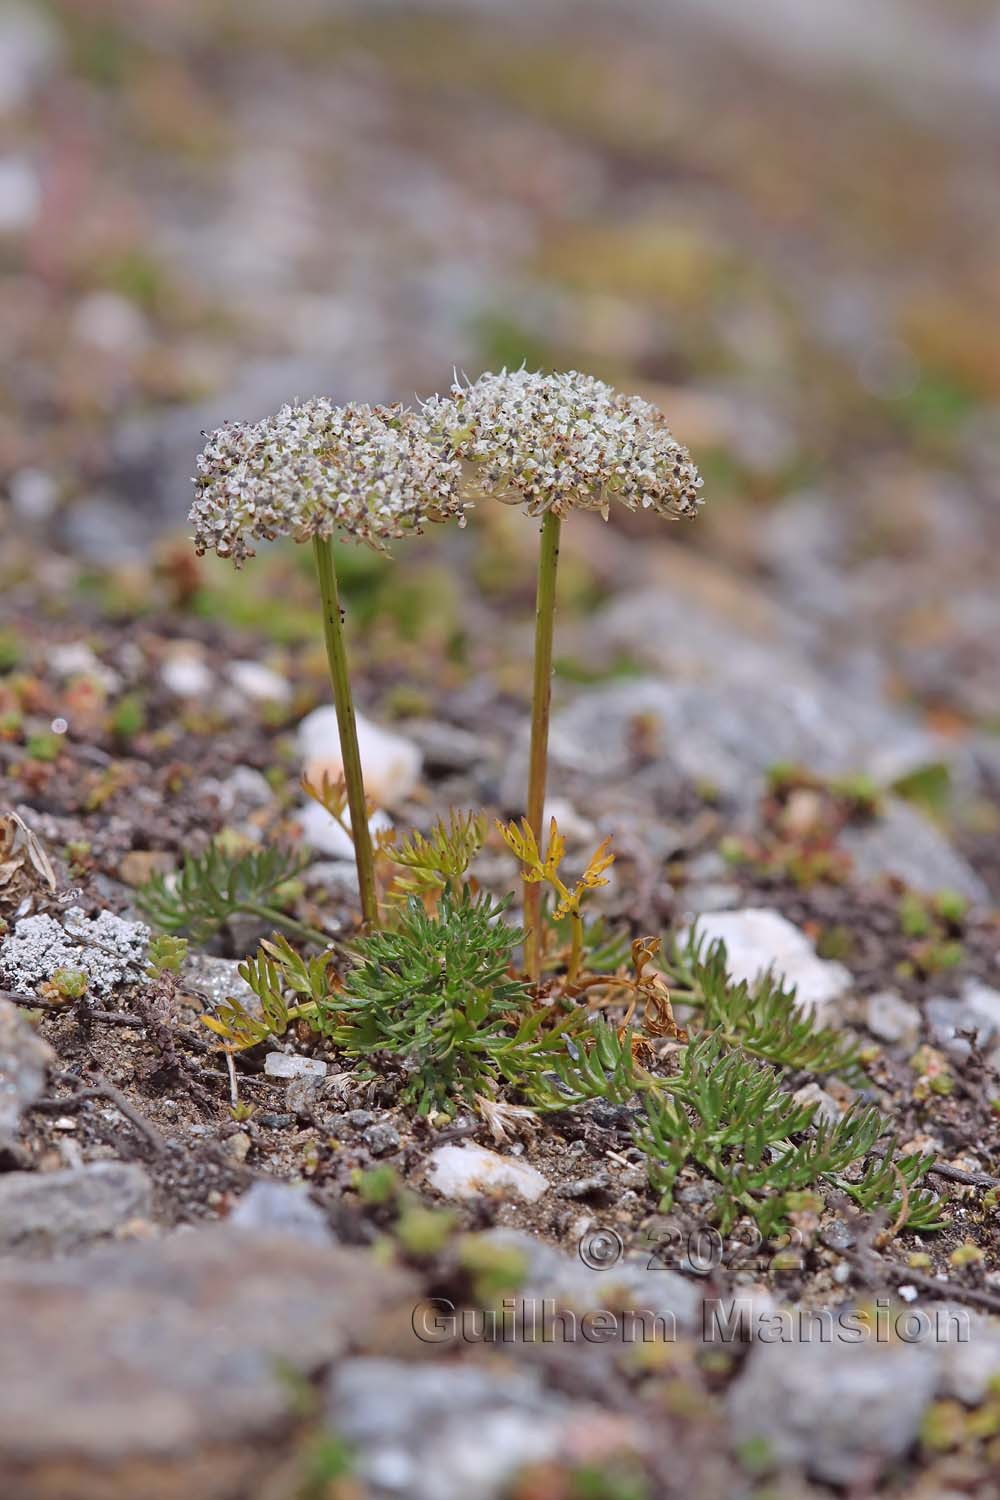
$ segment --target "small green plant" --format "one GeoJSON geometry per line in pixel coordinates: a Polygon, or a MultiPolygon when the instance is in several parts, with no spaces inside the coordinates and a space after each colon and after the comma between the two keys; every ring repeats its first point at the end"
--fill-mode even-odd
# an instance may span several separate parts
{"type": "Polygon", "coordinates": [[[5,629],[0,631],[0,674],[5,674],[11,672],[21,663],[23,652],[22,644],[18,635],[13,630],[5,629]]]}
{"type": "Polygon", "coordinates": [[[902,1206],[898,1191],[905,1193],[906,1222],[911,1229],[932,1229],[941,1223],[934,1196],[915,1185],[931,1163],[931,1158],[912,1155],[894,1158],[891,1146],[873,1161],[872,1153],[886,1126],[875,1108],[852,1110],[833,1125],[815,1122],[816,1104],[800,1104],[782,1088],[776,1071],[728,1048],[719,1033],[709,1033],[693,1041],[684,1053],[678,1074],[646,1092],[647,1120],[636,1141],[648,1158],[651,1184],[662,1194],[661,1209],[670,1209],[677,1177],[688,1163],[709,1174],[716,1182],[715,1215],[722,1233],[728,1233],[741,1215],[751,1214],[766,1237],[777,1232],[793,1205],[789,1196],[825,1183],[847,1193],[869,1212],[882,1207],[898,1215],[902,1206]]]}
{"type": "Polygon", "coordinates": [[[27,756],[31,759],[44,762],[52,762],[57,759],[64,745],[64,741],[61,735],[45,731],[29,736],[25,748],[27,756]]]}
{"type": "Polygon", "coordinates": [[[175,974],[179,973],[188,955],[189,945],[185,938],[165,933],[153,937],[148,946],[146,972],[149,977],[155,979],[168,972],[175,974]]]}
{"type": "Polygon", "coordinates": [[[126,694],[116,703],[109,716],[108,726],[112,734],[118,739],[126,743],[130,741],[146,727],[146,712],[143,700],[138,694],[126,694]]]}
{"type": "Polygon", "coordinates": [[[460,896],[462,879],[484,842],[487,826],[486,817],[470,812],[462,814],[452,810],[447,824],[442,818],[434,824],[428,836],[415,832],[400,842],[395,831],[383,835],[379,840],[378,853],[407,873],[396,876],[388,893],[389,902],[404,902],[411,897],[437,899],[446,889],[454,899],[460,896]]]}
{"type": "Polygon", "coordinates": [[[331,973],[332,957],[328,952],[309,959],[301,957],[282,936],[260,943],[257,955],[240,965],[239,972],[259,1000],[259,1013],[253,1013],[236,997],[230,996],[219,1005],[214,1014],[201,1016],[202,1022],[232,1050],[245,1050],[274,1037],[283,1037],[292,1022],[301,1019],[320,1029],[325,1006],[335,983],[331,973]],[[288,992],[296,998],[290,1002],[288,992]]]}
{"type": "Polygon", "coordinates": [[[456,1247],[456,1257],[459,1267],[472,1280],[473,1294],[480,1305],[491,1305],[507,1294],[516,1292],[525,1284],[530,1270],[527,1258],[520,1247],[497,1242],[480,1234],[466,1234],[460,1238],[456,1247]]]}
{"type": "Polygon", "coordinates": [[[396,1201],[402,1191],[398,1175],[393,1167],[384,1163],[366,1171],[356,1170],[351,1183],[357,1192],[362,1203],[370,1207],[381,1207],[396,1201]]]}
{"type": "Polygon", "coordinates": [[[418,1202],[407,1203],[403,1207],[396,1221],[393,1232],[397,1243],[405,1255],[418,1260],[430,1258],[441,1253],[452,1237],[456,1224],[455,1215],[447,1210],[429,1209],[418,1202]]]}
{"type": "Polygon", "coordinates": [[[44,987],[44,992],[51,995],[59,1001],[67,1002],[79,999],[85,994],[88,986],[88,978],[86,973],[79,969],[66,967],[57,969],[44,987]]]}
{"type": "Polygon", "coordinates": [[[332,1003],[338,1018],[329,1033],[332,1041],[348,1055],[365,1056],[385,1051],[402,1059],[410,1075],[401,1097],[424,1114],[434,1109],[450,1117],[461,1102],[474,1105],[477,1095],[494,1096],[501,1077],[510,1078],[533,1051],[544,1052],[551,1038],[539,1038],[541,1012],[531,1013],[528,985],[513,975],[513,949],[523,934],[500,920],[507,905],[484,893],[475,899],[466,887],[457,899],[446,889],[433,916],[411,896],[395,930],[362,935],[355,948],[356,963],[332,1003]]]}
{"type": "Polygon", "coordinates": [[[375,929],[379,920],[373,851],[344,638],[333,539],[336,534],[385,552],[387,541],[417,532],[426,521],[464,515],[458,461],[430,438],[425,420],[402,407],[335,406],[323,397],[303,403],[284,407],[276,415],[255,423],[230,423],[212,434],[198,460],[196,498],[190,513],[198,555],[210,550],[239,564],[253,553],[252,540],[283,536],[312,541],[322,603],[324,636],[339,732],[344,777],[364,925],[375,929]]]}
{"type": "Polygon", "coordinates": [[[510,1079],[538,1110],[564,1110],[599,1097],[615,1104],[626,1104],[641,1090],[644,1081],[635,1061],[636,1039],[630,1029],[619,1031],[600,1019],[593,1021],[586,1033],[564,1036],[562,1048],[554,1054],[542,1054],[530,1070],[523,1065],[510,1079]]]}
{"type": "MultiPolygon", "coordinates": [[[[537,846],[542,839],[550,713],[557,569],[562,518],[576,507],[598,511],[607,520],[612,499],[632,510],[651,510],[668,517],[697,515],[702,481],[686,450],[675,441],[661,413],[639,397],[620,394],[599,380],[575,371],[545,375],[523,369],[485,374],[468,386],[456,381],[448,397],[436,397],[424,405],[425,418],[473,472],[476,489],[507,504],[523,504],[528,514],[542,519],[536,606],[533,700],[526,821],[537,846]]],[[[527,879],[523,888],[529,976],[537,983],[542,973],[541,887],[538,880],[527,879]]]]}
{"type": "Polygon", "coordinates": [[[908,958],[903,961],[902,972],[930,975],[958,966],[964,958],[964,948],[961,940],[969,905],[967,899],[958,892],[945,888],[931,896],[910,889],[900,898],[898,913],[901,932],[911,941],[908,958]]]}
{"type": "Polygon", "coordinates": [[[309,860],[303,853],[274,847],[232,855],[213,843],[202,855],[188,855],[177,875],[156,874],[137,892],[137,904],[157,928],[170,935],[187,934],[195,942],[205,942],[232,916],[240,912],[255,915],[310,942],[327,945],[326,935],[297,921],[281,910],[282,887],[299,876],[309,860]]]}

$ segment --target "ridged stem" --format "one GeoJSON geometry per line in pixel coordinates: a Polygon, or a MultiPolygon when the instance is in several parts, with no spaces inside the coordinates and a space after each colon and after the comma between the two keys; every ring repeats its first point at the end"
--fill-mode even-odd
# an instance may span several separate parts
{"type": "MultiPolygon", "coordinates": [[[[549,511],[543,520],[537,589],[533,693],[528,792],[526,816],[539,848],[543,854],[543,819],[546,782],[553,665],[553,641],[556,600],[556,583],[561,523],[560,518],[549,511]]],[[[524,905],[526,936],[526,961],[529,974],[536,983],[541,979],[543,948],[541,917],[541,884],[526,882],[524,886],[524,905]]]]}
{"type": "Polygon", "coordinates": [[[338,726],[352,837],[358,876],[363,925],[371,929],[379,925],[372,841],[369,828],[355,713],[349,680],[336,573],[331,540],[314,537],[314,548],[323,606],[324,633],[338,726]]]}

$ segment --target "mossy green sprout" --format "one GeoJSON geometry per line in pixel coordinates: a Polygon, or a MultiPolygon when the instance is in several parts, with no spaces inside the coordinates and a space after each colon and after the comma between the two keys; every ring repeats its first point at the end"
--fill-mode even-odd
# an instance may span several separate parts
{"type": "MultiPolygon", "coordinates": [[[[529,827],[539,845],[542,838],[553,659],[552,652],[561,519],[574,509],[596,510],[607,520],[612,500],[633,511],[652,510],[665,517],[694,516],[701,502],[702,481],[687,451],[674,438],[662,413],[638,396],[619,393],[599,379],[574,371],[546,374],[521,370],[485,374],[469,385],[456,381],[448,397],[436,397],[424,404],[423,415],[430,426],[466,464],[472,493],[524,506],[529,515],[543,518],[537,590],[532,727],[526,812],[529,827]]],[[[528,970],[536,983],[542,964],[541,886],[530,882],[524,888],[528,970]]]]}
{"type": "Polygon", "coordinates": [[[252,542],[286,536],[313,543],[323,605],[324,633],[337,718],[364,924],[375,927],[378,913],[373,856],[331,540],[338,535],[385,552],[389,541],[418,533],[426,522],[463,517],[466,503],[461,490],[461,466],[439,441],[432,441],[425,418],[399,406],[335,405],[323,397],[283,407],[277,414],[255,423],[227,423],[210,436],[197,462],[196,497],[190,513],[198,555],[210,549],[240,565],[254,550],[252,542]]]}

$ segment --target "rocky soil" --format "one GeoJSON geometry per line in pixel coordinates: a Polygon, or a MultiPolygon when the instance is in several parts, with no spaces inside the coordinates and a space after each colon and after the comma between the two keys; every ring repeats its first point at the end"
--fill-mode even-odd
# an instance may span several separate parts
{"type": "MultiPolygon", "coordinates": [[[[731,8],[628,5],[629,22],[538,8],[459,6],[235,7],[12,5],[0,16],[0,101],[12,142],[0,159],[1,297],[18,364],[0,408],[0,1108],[0,1489],[11,1500],[310,1500],[812,1495],[1000,1495],[1000,794],[996,304],[995,99],[985,61],[998,36],[987,7],[924,6],[936,66],[892,9],[818,50],[785,24],[779,49],[731,8]],[[577,866],[609,834],[618,858],[596,908],[631,936],[701,930],[725,939],[736,979],[776,967],[825,1021],[862,1042],[868,1087],[906,1149],[930,1150],[947,1227],[929,1236],[859,1215],[834,1193],[781,1244],[713,1233],[695,1172],[665,1215],[648,1185],[628,1108],[594,1103],[499,1140],[481,1117],[415,1118],[391,1058],[369,1079],[303,1029],[239,1055],[234,1076],[201,1017],[246,990],[237,968],[270,926],[244,915],[192,948],[179,975],[150,980],[139,888],[216,839],[231,850],[291,843],[307,856],[287,910],[341,948],[356,923],[356,880],[342,837],[302,799],[298,777],[332,737],[314,586],[295,548],[263,554],[239,574],[193,558],[183,532],[188,479],[201,428],[319,390],[365,398],[434,390],[457,364],[521,361],[588,367],[660,399],[705,471],[709,502],[697,524],[669,531],[578,516],[565,526],[551,766],[551,803],[577,866]],[[80,994],[59,988],[66,968],[86,974],[80,994]]],[[[524,793],[535,526],[499,507],[460,533],[412,544],[391,564],[344,551],[341,566],[359,704],[374,725],[365,765],[387,823],[424,828],[450,806],[516,816],[524,793]]],[[[491,838],[475,872],[498,895],[517,886],[510,856],[491,838]]],[[[854,1097],[834,1081],[818,1097],[832,1117],[854,1097]]]]}

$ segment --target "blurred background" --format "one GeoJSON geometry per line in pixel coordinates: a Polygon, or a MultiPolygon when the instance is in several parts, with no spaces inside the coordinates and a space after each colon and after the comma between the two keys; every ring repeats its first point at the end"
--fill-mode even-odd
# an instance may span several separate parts
{"type": "MultiPolygon", "coordinates": [[[[993,838],[1000,718],[1000,318],[1000,13],[990,0],[814,0],[439,0],[6,0],[0,8],[0,256],[5,354],[0,422],[6,603],[55,612],[67,633],[101,613],[132,621],[163,607],[266,632],[279,656],[314,631],[314,613],[262,566],[255,585],[194,564],[182,539],[199,432],[227,417],[255,418],[296,396],[405,400],[501,364],[583,368],[659,402],[703,469],[708,504],[693,527],[576,518],[569,531],[559,688],[651,671],[749,696],[749,718],[711,727],[711,773],[720,785],[781,758],[903,779],[940,762],[968,793],[968,840],[993,838]]],[[[508,512],[481,516],[470,540],[430,542],[384,584],[379,563],[356,557],[348,580],[362,624],[387,600],[398,630],[382,655],[381,711],[419,711],[430,640],[465,680],[481,669],[514,674],[531,605],[534,527],[508,512]]]]}

